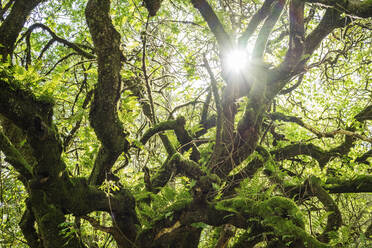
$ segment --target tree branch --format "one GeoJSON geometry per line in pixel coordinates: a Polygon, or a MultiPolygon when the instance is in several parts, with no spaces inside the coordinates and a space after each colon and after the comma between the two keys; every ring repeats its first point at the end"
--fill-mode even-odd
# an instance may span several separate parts
{"type": "Polygon", "coordinates": [[[211,101],[212,93],[212,88],[210,87],[208,91],[208,94],[204,103],[203,106],[201,113],[201,118],[199,124],[202,125],[203,125],[203,123],[207,121],[208,115],[209,106],[211,101]]]}
{"type": "Polygon", "coordinates": [[[354,118],[360,122],[367,120],[372,120],[372,105],[368,105],[370,106],[365,107],[361,112],[357,114],[354,118]]]}
{"type": "Polygon", "coordinates": [[[296,89],[302,82],[303,80],[304,74],[301,74],[298,79],[296,83],[292,86],[288,88],[284,89],[279,92],[280,95],[284,95],[289,93],[296,89]]]}
{"type": "Polygon", "coordinates": [[[253,52],[252,57],[252,58],[257,60],[261,60],[264,54],[268,38],[274,26],[278,20],[281,14],[285,4],[286,0],[278,0],[274,5],[272,8],[271,13],[267,18],[264,23],[258,35],[253,52]]]}
{"type": "MultiPolygon", "coordinates": [[[[345,26],[351,21],[347,18],[340,18],[340,12],[333,9],[327,9],[325,13],[317,27],[305,38],[304,44],[301,46],[301,40],[298,36],[298,43],[297,50],[290,50],[290,48],[287,52],[286,59],[278,67],[271,70],[269,75],[268,82],[270,86],[270,90],[267,94],[267,98],[271,99],[277,95],[289,81],[292,77],[299,73],[303,71],[306,63],[310,58],[313,53],[320,44],[322,40],[336,28],[345,26]],[[297,52],[300,52],[302,46],[303,48],[302,56],[298,56],[297,52]],[[296,51],[296,55],[292,52],[296,51]]],[[[294,21],[292,25],[297,26],[294,21]]]]}
{"type": "Polygon", "coordinates": [[[310,187],[310,191],[312,195],[316,196],[323,205],[325,209],[325,211],[330,213],[327,218],[327,224],[323,232],[319,237],[319,240],[323,242],[328,243],[330,239],[329,234],[330,236],[330,232],[333,232],[338,230],[342,224],[342,218],[341,213],[337,205],[330,195],[323,188],[320,184],[320,180],[312,176],[309,180],[310,187]]]}
{"type": "Polygon", "coordinates": [[[204,19],[207,23],[210,29],[214,35],[220,47],[222,53],[231,49],[232,45],[231,37],[228,35],[220,21],[210,5],[208,3],[206,0],[191,0],[192,3],[194,7],[198,9],[204,19]]]}
{"type": "Polygon", "coordinates": [[[372,2],[368,1],[352,0],[343,1],[335,0],[302,0],[300,1],[311,3],[315,3],[320,4],[320,5],[334,8],[343,13],[345,13],[354,16],[364,18],[372,17],[372,2]]]}
{"type": "Polygon", "coordinates": [[[13,4],[16,1],[14,0],[9,0],[6,5],[2,8],[0,3],[0,20],[3,21],[3,17],[4,15],[13,4]]]}
{"type": "Polygon", "coordinates": [[[10,163],[20,174],[20,175],[26,179],[31,179],[32,175],[32,168],[27,162],[18,150],[13,146],[9,140],[4,134],[0,128],[0,150],[4,153],[6,157],[6,161],[10,163]]]}
{"type": "Polygon", "coordinates": [[[265,0],[265,1],[260,9],[254,14],[249,23],[246,29],[242,34],[242,35],[239,39],[239,45],[245,48],[248,42],[248,41],[258,26],[268,15],[271,9],[272,3],[276,0],[265,0]]]}
{"type": "Polygon", "coordinates": [[[102,226],[97,220],[91,217],[87,216],[79,216],[83,219],[87,221],[96,229],[104,232],[109,233],[113,235],[115,232],[115,228],[113,227],[102,226]]]}
{"type": "Polygon", "coordinates": [[[144,134],[140,140],[141,143],[145,145],[150,138],[156,134],[167,130],[175,130],[177,126],[186,124],[185,123],[185,121],[184,117],[180,117],[175,120],[171,120],[163,122],[161,122],[148,129],[144,134]]]}
{"type": "Polygon", "coordinates": [[[289,48],[286,54],[286,56],[281,66],[285,68],[295,68],[300,61],[303,53],[304,47],[304,3],[300,0],[292,0],[290,4],[289,14],[290,24],[289,44],[289,48]]]}
{"type": "Polygon", "coordinates": [[[167,184],[172,175],[180,174],[188,177],[191,179],[199,180],[198,179],[206,174],[201,170],[199,165],[194,161],[183,158],[181,154],[175,153],[174,155],[167,159],[157,172],[151,179],[151,191],[155,193],[159,191],[163,186],[167,184]]]}
{"type": "Polygon", "coordinates": [[[39,4],[45,0],[18,0],[15,1],[9,14],[4,21],[0,27],[0,44],[3,44],[0,47],[0,55],[2,55],[4,61],[7,57],[7,56],[12,54],[15,47],[15,43],[28,17],[33,9],[39,4]]]}
{"type": "Polygon", "coordinates": [[[38,99],[29,91],[24,89],[21,83],[16,81],[11,78],[7,78],[8,81],[4,81],[0,78],[0,113],[13,122],[17,126],[25,131],[28,137],[28,140],[33,149],[33,155],[37,161],[37,166],[33,170],[34,176],[40,177],[49,177],[51,180],[59,177],[60,173],[65,169],[65,165],[61,162],[60,157],[62,150],[62,146],[56,128],[53,123],[53,103],[50,99],[46,98],[42,100],[38,99]],[[49,166],[52,164],[54,165],[53,167],[49,166]]]}
{"type": "Polygon", "coordinates": [[[200,153],[192,138],[185,128],[185,124],[186,120],[184,118],[183,125],[176,125],[174,131],[176,135],[177,139],[180,143],[181,145],[180,150],[182,154],[190,149],[192,149],[191,155],[190,156],[191,160],[195,161],[196,163],[200,158],[200,153]]]}
{"type": "Polygon", "coordinates": [[[360,193],[367,192],[371,193],[372,191],[372,176],[370,175],[361,175],[355,177],[351,179],[342,179],[332,178],[327,180],[325,185],[324,186],[325,189],[331,193],[360,193]]]}
{"type": "MultiPolygon", "coordinates": [[[[24,36],[29,37],[30,35],[35,29],[40,28],[47,31],[52,37],[53,38],[52,41],[56,41],[61,43],[72,49],[78,53],[78,54],[83,56],[84,57],[90,59],[92,59],[97,58],[92,54],[87,52],[82,49],[76,44],[64,39],[60,37],[56,34],[47,26],[41,23],[36,23],[32,25],[31,25],[24,35],[22,37],[20,40],[22,40],[24,36]]],[[[43,50],[40,56],[41,56],[50,45],[49,46],[47,45],[43,50]]]]}
{"type": "Polygon", "coordinates": [[[211,69],[205,55],[203,57],[203,61],[204,65],[206,68],[210,77],[211,83],[211,88],[213,95],[216,107],[217,112],[216,129],[216,137],[215,146],[209,162],[209,165],[214,165],[219,157],[222,151],[222,131],[223,119],[222,121],[223,116],[222,115],[223,113],[221,101],[218,91],[217,84],[217,82],[211,69]]]}
{"type": "MultiPolygon", "coordinates": [[[[340,12],[337,11],[333,9],[327,9],[325,13],[317,27],[305,38],[305,42],[304,55],[308,57],[309,56],[311,55],[320,44],[323,39],[335,29],[341,27],[345,26],[351,21],[347,18],[340,18],[340,12]]],[[[308,58],[305,59],[308,60],[308,58]]]]}
{"type": "Polygon", "coordinates": [[[303,122],[300,118],[293,116],[287,116],[281,113],[277,112],[275,113],[270,113],[269,116],[272,120],[279,120],[287,122],[291,122],[295,123],[308,130],[315,134],[318,138],[326,137],[329,138],[333,138],[338,134],[344,135],[360,139],[367,142],[372,143],[372,139],[351,131],[349,130],[338,129],[333,131],[327,132],[324,133],[317,130],[311,126],[303,122]]]}
{"type": "Polygon", "coordinates": [[[20,228],[21,229],[24,236],[27,241],[27,244],[32,248],[38,248],[42,247],[35,229],[35,217],[32,211],[29,199],[26,199],[26,208],[24,211],[23,215],[19,224],[20,228]]]}
{"type": "Polygon", "coordinates": [[[305,144],[299,143],[295,144],[292,144],[282,148],[275,150],[270,152],[274,156],[274,160],[284,160],[299,155],[307,155],[312,157],[318,161],[319,162],[319,166],[322,168],[327,164],[334,154],[330,152],[325,151],[318,147],[312,144],[305,144]]]}
{"type": "Polygon", "coordinates": [[[372,149],[363,154],[354,161],[361,163],[369,164],[367,160],[368,158],[372,158],[372,149]]]}
{"type": "Polygon", "coordinates": [[[87,22],[94,44],[98,59],[98,81],[94,92],[94,96],[90,112],[90,122],[95,131],[98,138],[102,143],[102,145],[95,161],[93,170],[90,176],[90,183],[99,185],[103,182],[105,173],[109,172],[119,155],[129,149],[129,143],[126,139],[126,133],[119,119],[117,111],[117,104],[120,98],[121,90],[121,79],[120,74],[121,64],[120,35],[115,29],[113,25],[109,14],[110,4],[110,0],[90,0],[87,4],[85,12],[87,22]]]}
{"type": "MultiPolygon", "coordinates": [[[[150,121],[151,119],[151,113],[152,113],[150,104],[145,100],[144,93],[145,92],[144,88],[138,81],[133,78],[132,80],[126,80],[124,83],[130,90],[138,99],[141,105],[144,114],[150,121]]],[[[171,156],[176,153],[176,149],[175,149],[167,136],[163,134],[159,134],[159,136],[169,156],[171,156]]]]}

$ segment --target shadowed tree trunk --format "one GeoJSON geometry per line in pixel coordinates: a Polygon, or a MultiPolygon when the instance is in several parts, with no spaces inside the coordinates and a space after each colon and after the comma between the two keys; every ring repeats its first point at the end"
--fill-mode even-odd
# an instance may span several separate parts
{"type": "MultiPolygon", "coordinates": [[[[221,228],[220,236],[212,242],[217,247],[254,247],[259,243],[272,247],[330,247],[331,241],[340,242],[335,235],[344,223],[340,201],[333,194],[372,193],[372,177],[367,173],[371,155],[371,101],[362,96],[357,110],[345,121],[340,117],[329,117],[338,128],[330,131],[320,120],[319,128],[303,120],[299,111],[284,104],[276,109],[279,96],[288,94],[304,84],[304,75],[314,67],[335,65],[342,57],[352,56],[347,48],[348,43],[334,34],[342,27],[345,36],[349,28],[357,27],[370,32],[367,23],[372,15],[372,1],[281,0],[251,1],[219,1],[193,0],[180,3],[147,0],[143,3],[149,14],[129,1],[88,0],[85,5],[78,1],[69,8],[81,7],[75,20],[85,17],[83,39],[77,42],[61,27],[48,27],[53,17],[49,8],[53,1],[31,0],[10,0],[1,5],[0,46],[0,149],[6,161],[16,171],[27,196],[19,225],[27,245],[33,248],[88,247],[81,224],[110,235],[118,247],[201,247],[209,235],[203,232],[209,228],[221,228]],[[200,78],[208,83],[204,102],[201,96],[175,107],[170,107],[172,95],[163,89],[172,90],[177,87],[166,80],[163,86],[157,81],[178,76],[170,75],[178,66],[167,52],[155,50],[167,43],[172,50],[183,34],[174,26],[170,38],[164,38],[166,31],[153,25],[164,22],[190,24],[210,35],[207,46],[197,53],[200,78]],[[243,69],[233,73],[228,67],[228,55],[234,50],[246,46],[253,37],[257,38],[248,61],[243,69]],[[304,215],[306,208],[322,210],[327,215],[314,231],[309,225],[314,217],[304,215]],[[180,12],[186,7],[196,21],[172,20],[167,10],[178,6],[180,12]],[[62,88],[72,80],[79,82],[58,97],[45,94],[50,81],[62,88]],[[63,54],[48,73],[37,67],[44,55],[52,60],[63,54]],[[318,49],[329,38],[335,45],[318,65],[318,49]],[[350,178],[331,173],[333,166],[343,172],[348,165],[361,173],[350,178]],[[55,69],[71,56],[79,57],[71,68],[55,69]],[[133,20],[143,20],[143,25],[133,26],[133,34],[121,26],[133,20]],[[293,138],[297,129],[306,130],[306,138],[299,142],[293,138]],[[119,173],[129,165],[142,169],[136,174],[119,173]],[[242,22],[238,30],[228,30],[228,21],[233,25],[238,19],[242,22]],[[43,72],[45,76],[33,81],[32,70],[43,72]],[[37,45],[32,40],[38,38],[44,41],[37,45]],[[179,110],[193,106],[193,112],[179,110]],[[62,100],[69,95],[74,95],[73,100],[62,100]],[[63,44],[62,48],[54,48],[54,43],[63,44]],[[170,201],[161,205],[159,198],[170,201]],[[311,10],[317,10],[317,16],[311,15],[311,10]],[[35,35],[36,30],[42,30],[42,35],[35,35]],[[233,32],[241,34],[237,40],[233,32]],[[234,12],[239,6],[241,14],[234,12]],[[88,142],[88,136],[95,140],[88,142]]],[[[187,50],[188,42],[180,56],[184,63],[182,68],[190,71],[187,50]]],[[[361,226],[369,239],[372,226],[361,226]]],[[[370,94],[370,84],[366,83],[363,89],[370,94]]],[[[303,110],[304,116],[311,120],[307,112],[303,110]]],[[[288,96],[288,102],[298,100],[288,96]]],[[[337,115],[332,108],[330,116],[337,115]]],[[[299,109],[303,103],[295,103],[299,109]]]]}

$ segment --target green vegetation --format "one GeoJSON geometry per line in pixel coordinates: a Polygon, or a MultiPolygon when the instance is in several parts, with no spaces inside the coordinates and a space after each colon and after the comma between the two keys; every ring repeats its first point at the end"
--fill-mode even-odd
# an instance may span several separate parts
{"type": "Polygon", "coordinates": [[[0,0],[0,247],[68,248],[165,248],[312,247],[372,248],[372,108],[371,59],[372,1],[300,0],[77,0],[0,0]]]}

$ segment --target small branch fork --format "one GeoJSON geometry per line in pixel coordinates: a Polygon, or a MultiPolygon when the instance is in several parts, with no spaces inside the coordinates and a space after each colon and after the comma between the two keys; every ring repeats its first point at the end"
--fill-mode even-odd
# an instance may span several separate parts
{"type": "Polygon", "coordinates": [[[52,36],[52,40],[49,41],[49,42],[44,48],[41,53],[39,57],[41,57],[44,52],[51,46],[54,41],[58,42],[72,49],[80,55],[88,59],[92,59],[96,58],[96,56],[88,52],[87,52],[80,48],[80,45],[71,42],[67,40],[60,37],[56,34],[47,26],[41,23],[36,23],[32,25],[31,25],[18,42],[22,40],[25,36],[28,40],[33,31],[38,28],[40,28],[46,31],[52,36]]]}

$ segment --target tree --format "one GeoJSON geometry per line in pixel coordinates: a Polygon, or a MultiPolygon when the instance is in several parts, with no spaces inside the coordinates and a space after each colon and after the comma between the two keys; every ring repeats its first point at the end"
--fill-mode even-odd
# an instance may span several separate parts
{"type": "Polygon", "coordinates": [[[323,0],[208,1],[204,0],[178,1],[145,0],[143,4],[138,0],[126,1],[94,0],[83,1],[1,0],[0,53],[0,122],[1,178],[2,242],[17,247],[24,243],[33,248],[84,247],[366,247],[371,244],[371,204],[372,180],[371,171],[372,95],[370,67],[372,2],[355,0],[345,1],[323,0]],[[18,219],[22,235],[15,229],[6,228],[18,219]],[[9,209],[8,203],[18,203],[9,209]]]}

